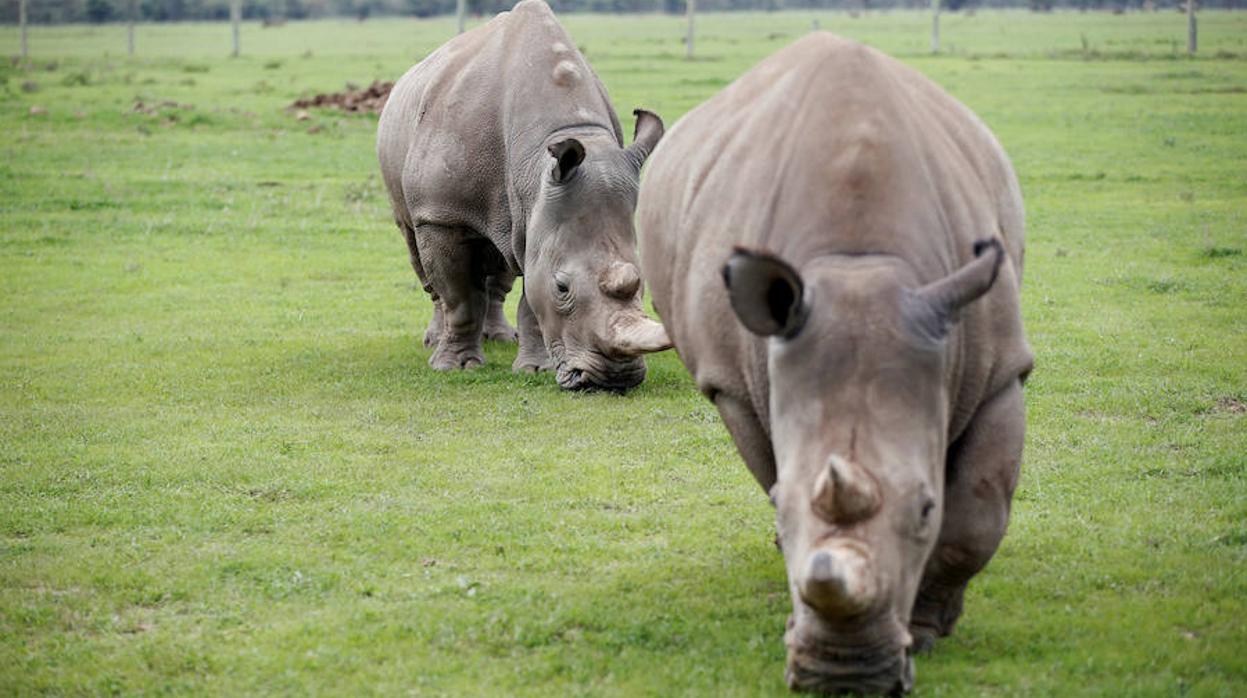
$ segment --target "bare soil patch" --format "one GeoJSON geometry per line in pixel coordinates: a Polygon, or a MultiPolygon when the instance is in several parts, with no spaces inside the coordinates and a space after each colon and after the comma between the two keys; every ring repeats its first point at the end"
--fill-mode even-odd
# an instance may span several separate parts
{"type": "Polygon", "coordinates": [[[346,91],[334,93],[323,93],[307,98],[297,100],[290,105],[290,109],[327,108],[335,108],[354,113],[370,113],[379,114],[384,106],[394,83],[390,81],[376,81],[363,89],[348,83],[346,91]]]}
{"type": "Polygon", "coordinates": [[[1247,413],[1247,404],[1235,397],[1228,396],[1217,399],[1215,409],[1220,412],[1236,414],[1242,414],[1247,413]]]}

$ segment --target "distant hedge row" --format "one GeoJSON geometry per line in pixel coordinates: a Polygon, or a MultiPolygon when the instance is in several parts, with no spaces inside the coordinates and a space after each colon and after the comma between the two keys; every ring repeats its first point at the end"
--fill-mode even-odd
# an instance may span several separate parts
{"type": "MultiPolygon", "coordinates": [[[[106,22],[126,20],[132,3],[141,21],[225,20],[229,15],[229,0],[28,0],[28,18],[32,23],[106,22]]],[[[433,16],[455,13],[457,0],[243,0],[244,19],[298,19],[337,16],[364,18],[373,15],[433,16]]],[[[869,8],[927,7],[930,0],[697,0],[697,10],[773,10],[787,8],[860,9],[869,8]]],[[[993,0],[943,0],[944,7],[953,11],[962,7],[1028,7],[1041,11],[1055,7],[1128,9],[1159,6],[1176,7],[1182,0],[993,0]]],[[[638,13],[647,12],[684,13],[686,0],[551,0],[550,4],[559,12],[586,12],[638,13]]],[[[515,3],[511,0],[467,0],[472,14],[490,15],[508,9],[515,3]]],[[[0,22],[16,23],[18,14],[18,0],[0,0],[0,22]]],[[[1202,0],[1201,6],[1233,8],[1247,6],[1247,0],[1202,0]]]]}

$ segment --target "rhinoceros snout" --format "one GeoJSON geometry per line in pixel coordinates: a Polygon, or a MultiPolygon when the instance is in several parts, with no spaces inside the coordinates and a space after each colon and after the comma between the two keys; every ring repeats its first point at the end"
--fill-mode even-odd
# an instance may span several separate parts
{"type": "Polygon", "coordinates": [[[816,640],[800,628],[790,627],[786,635],[788,654],[785,677],[791,690],[830,693],[844,693],[898,696],[907,693],[913,688],[915,672],[912,657],[905,645],[888,642],[876,646],[840,645],[823,638],[816,640]]]}
{"type": "Polygon", "coordinates": [[[568,390],[598,390],[622,393],[638,385],[645,379],[646,367],[642,359],[615,361],[601,357],[591,357],[582,364],[566,362],[558,366],[556,373],[556,380],[561,389],[568,390]]]}
{"type": "Polygon", "coordinates": [[[561,388],[568,390],[578,390],[585,389],[590,385],[582,369],[571,368],[571,369],[560,370],[557,380],[561,388]]]}

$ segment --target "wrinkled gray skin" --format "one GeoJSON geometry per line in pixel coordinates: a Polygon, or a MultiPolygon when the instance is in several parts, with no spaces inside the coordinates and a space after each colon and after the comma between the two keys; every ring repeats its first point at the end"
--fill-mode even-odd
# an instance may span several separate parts
{"type": "Polygon", "coordinates": [[[924,77],[873,49],[820,32],[776,53],[673,126],[651,159],[637,210],[643,270],[668,333],[703,393],[716,404],[747,465],[776,506],[778,537],[786,562],[793,607],[787,630],[787,680],[793,689],[900,693],[913,685],[912,653],[953,630],[967,582],[988,562],[1004,535],[1021,457],[1024,428],[1022,383],[1033,363],[1019,314],[1024,212],[1015,175],[998,142],[973,114],[924,77]]]}
{"type": "Polygon", "coordinates": [[[526,0],[482,26],[451,40],[410,70],[395,85],[379,122],[377,150],[396,221],[408,244],[412,265],[434,302],[434,315],[424,342],[436,346],[429,363],[439,371],[483,365],[482,338],[516,339],[502,312],[502,303],[517,274],[525,277],[518,315],[519,354],[512,367],[519,372],[554,368],[560,387],[625,390],[641,382],[646,372],[642,354],[671,347],[661,325],[644,317],[632,219],[641,165],[663,133],[662,121],[654,114],[638,109],[634,145],[623,149],[621,127],[603,87],[544,2],[526,0]]]}

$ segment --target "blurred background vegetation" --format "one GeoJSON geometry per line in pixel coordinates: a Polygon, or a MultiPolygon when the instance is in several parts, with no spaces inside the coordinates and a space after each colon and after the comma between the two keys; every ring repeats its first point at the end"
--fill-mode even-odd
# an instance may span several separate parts
{"type": "MultiPolygon", "coordinates": [[[[139,21],[156,22],[229,19],[229,0],[31,0],[28,4],[29,22],[50,24],[77,22],[104,23],[127,20],[132,5],[139,21]]],[[[243,19],[277,21],[339,16],[354,17],[363,20],[375,15],[427,17],[455,13],[457,0],[243,0],[243,19]]],[[[1114,11],[1184,9],[1184,0],[945,0],[942,4],[946,11],[971,10],[977,7],[1027,7],[1033,10],[1046,11],[1056,8],[1101,9],[1114,11]]],[[[930,0],[698,0],[697,10],[769,10],[809,8],[860,10],[927,7],[930,0]]],[[[548,0],[556,12],[681,13],[685,12],[685,0],[548,0]]],[[[511,8],[513,0],[468,0],[469,13],[486,17],[511,8]]],[[[18,0],[0,0],[0,23],[17,23],[18,0]]],[[[1247,7],[1247,0],[1199,0],[1200,7],[1234,9],[1247,7]]]]}

